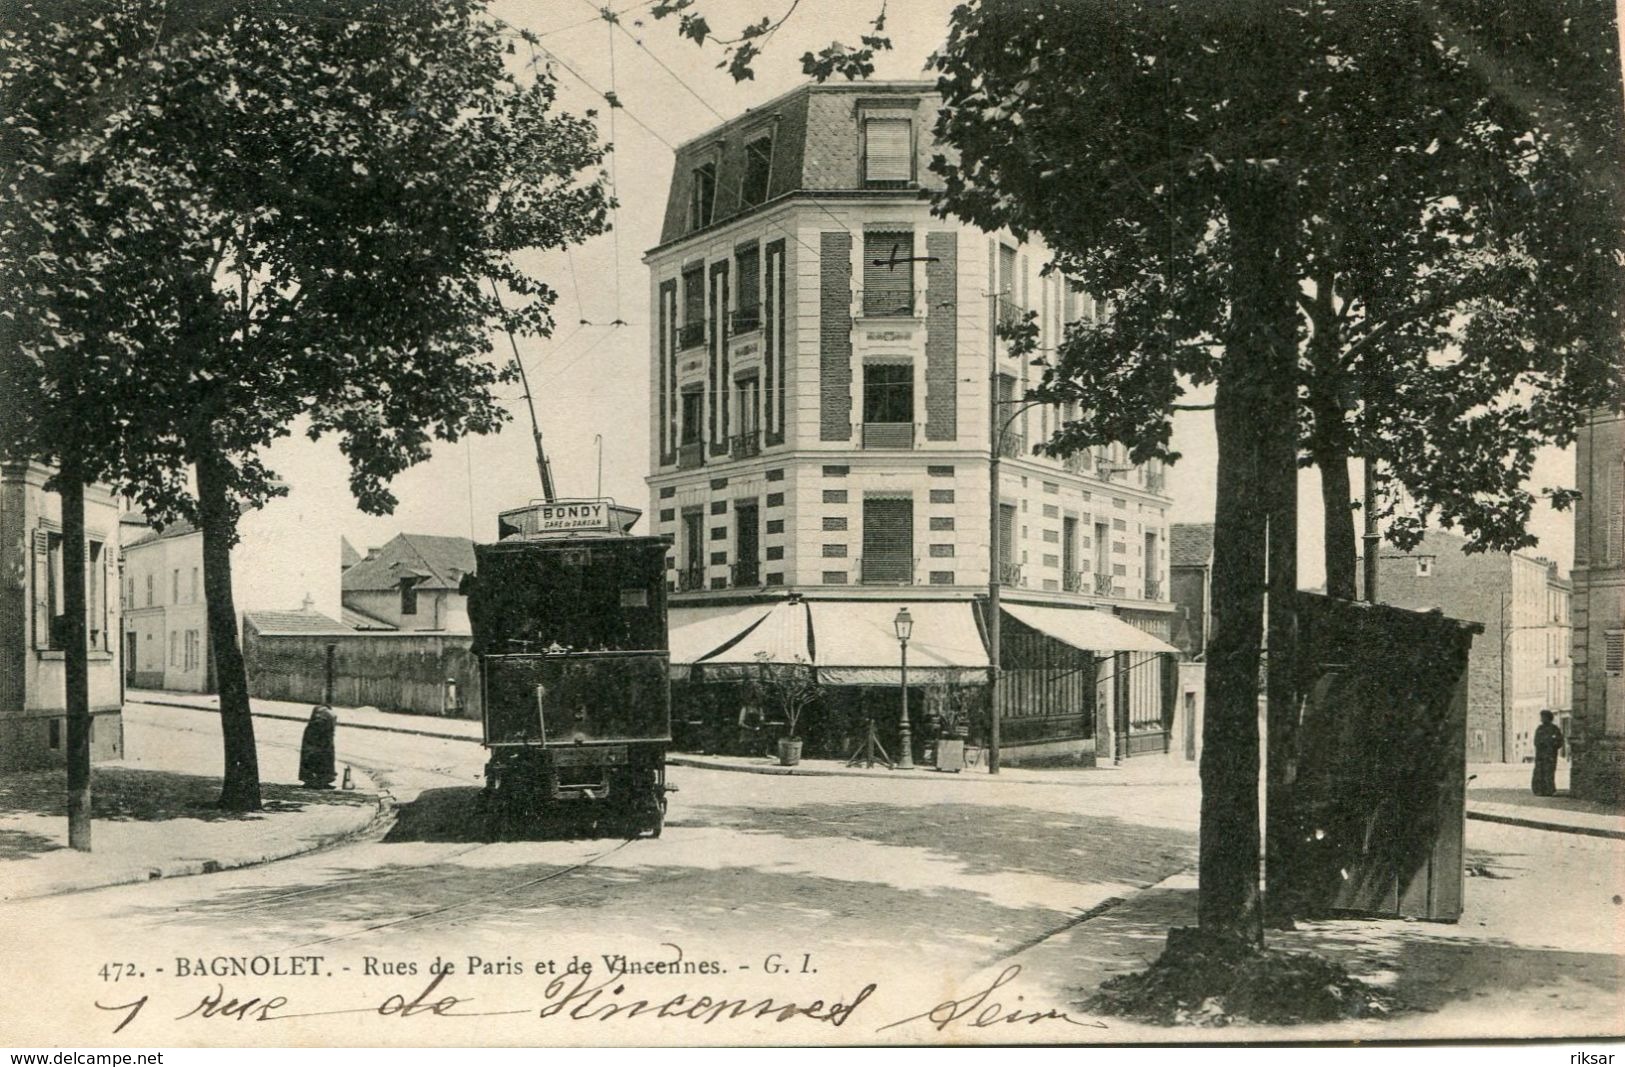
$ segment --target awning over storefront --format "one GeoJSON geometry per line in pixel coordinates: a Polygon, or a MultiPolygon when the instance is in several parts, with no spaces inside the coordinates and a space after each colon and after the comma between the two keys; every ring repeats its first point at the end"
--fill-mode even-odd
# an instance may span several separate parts
{"type": "Polygon", "coordinates": [[[763,662],[775,664],[804,664],[810,669],[814,663],[810,645],[810,623],[807,603],[786,601],[773,605],[763,618],[732,643],[698,659],[695,663],[707,680],[741,677],[763,662]]]}
{"type": "Polygon", "coordinates": [[[773,608],[769,603],[742,606],[700,606],[672,608],[669,613],[668,646],[670,653],[671,676],[675,681],[687,678],[693,664],[736,643],[760,624],[773,608]]]}
{"type": "Polygon", "coordinates": [[[1102,654],[1117,652],[1178,653],[1175,647],[1107,612],[1087,609],[1071,609],[1006,603],[1001,605],[1005,613],[1024,624],[1077,649],[1102,654]]]}
{"type": "Polygon", "coordinates": [[[893,625],[900,608],[907,607],[914,623],[908,646],[909,682],[926,684],[986,682],[989,660],[969,602],[895,601],[809,601],[819,681],[828,685],[900,685],[900,645],[893,625]]]}

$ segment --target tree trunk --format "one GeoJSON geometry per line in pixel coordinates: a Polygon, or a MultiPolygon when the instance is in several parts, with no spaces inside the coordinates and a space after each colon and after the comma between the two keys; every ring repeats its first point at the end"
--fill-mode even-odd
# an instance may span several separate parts
{"type": "Polygon", "coordinates": [[[1207,694],[1200,773],[1202,786],[1199,856],[1199,926],[1206,937],[1241,948],[1259,946],[1263,942],[1260,884],[1258,678],[1263,619],[1267,509],[1275,505],[1283,478],[1295,478],[1295,465],[1281,458],[1295,453],[1296,301],[1289,253],[1295,225],[1278,182],[1266,175],[1241,180],[1226,201],[1234,265],[1230,319],[1215,403],[1215,427],[1218,449],[1212,594],[1213,631],[1208,648],[1207,694]],[[1282,424],[1274,440],[1267,430],[1272,422],[1282,424]],[[1283,433],[1291,451],[1281,447],[1283,433]]]}
{"type": "Polygon", "coordinates": [[[1327,595],[1347,600],[1357,599],[1357,547],[1351,483],[1348,470],[1349,450],[1342,408],[1332,397],[1313,397],[1311,401],[1315,438],[1313,456],[1320,473],[1323,510],[1323,548],[1327,595]]]}
{"type": "Polygon", "coordinates": [[[1292,891],[1299,836],[1297,813],[1293,795],[1296,780],[1298,732],[1300,712],[1297,688],[1297,447],[1296,392],[1294,375],[1277,370],[1271,379],[1273,416],[1264,420],[1266,439],[1262,452],[1269,499],[1268,524],[1266,806],[1265,812],[1266,920],[1271,929],[1292,929],[1295,908],[1292,891]]]}
{"type": "Polygon", "coordinates": [[[67,723],[66,774],[69,841],[71,849],[91,851],[91,759],[87,629],[86,556],[83,477],[78,463],[64,459],[58,478],[62,510],[63,622],[61,635],[65,650],[65,707],[67,723]]]}
{"type": "Polygon", "coordinates": [[[242,811],[260,810],[262,801],[245,665],[238,640],[235,605],[233,601],[230,551],[236,537],[237,512],[231,498],[225,457],[221,456],[212,441],[203,441],[197,452],[197,477],[209,643],[218,690],[224,749],[224,777],[219,806],[225,810],[242,811]]]}

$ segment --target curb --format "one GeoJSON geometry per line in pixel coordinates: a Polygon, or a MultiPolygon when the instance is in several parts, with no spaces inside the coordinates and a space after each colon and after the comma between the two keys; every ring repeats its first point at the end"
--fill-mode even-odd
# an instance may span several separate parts
{"type": "MultiPolygon", "coordinates": [[[[348,722],[341,720],[339,724],[342,728],[397,733],[447,740],[480,743],[480,738],[434,731],[382,725],[348,722]]],[[[183,709],[218,714],[218,708],[195,704],[170,701],[139,699],[130,699],[127,703],[183,709]]],[[[252,717],[300,723],[308,722],[308,718],[283,713],[251,710],[252,717]]]]}
{"type": "Polygon", "coordinates": [[[377,793],[375,809],[365,822],[351,829],[332,832],[310,841],[300,842],[287,851],[277,850],[225,860],[213,859],[179,859],[157,866],[140,866],[56,883],[40,891],[0,898],[0,905],[144,882],[223,872],[251,867],[312,854],[340,846],[370,835],[394,819],[397,802],[386,787],[373,783],[377,793]]]}
{"type": "MultiPolygon", "coordinates": [[[[711,761],[701,757],[667,754],[666,765],[726,772],[782,776],[872,778],[893,781],[945,781],[951,779],[963,782],[983,782],[1000,785],[1053,786],[1073,788],[1124,787],[1155,788],[1188,788],[1196,782],[1160,781],[1038,781],[996,777],[979,768],[958,773],[938,772],[930,766],[917,766],[915,770],[925,772],[911,778],[904,774],[863,769],[831,769],[801,766],[787,767],[772,764],[756,765],[741,765],[711,761]]],[[[1091,768],[1088,772],[1109,774],[1109,768],[1091,768]]]]}
{"type": "Polygon", "coordinates": [[[1625,830],[1560,823],[1475,810],[1469,807],[1466,813],[1467,818],[1482,821],[1538,830],[1617,840],[1625,840],[1625,830]]]}
{"type": "MultiPolygon", "coordinates": [[[[782,776],[870,778],[897,781],[910,779],[892,772],[843,768],[786,767],[773,764],[741,765],[712,761],[702,757],[667,754],[666,765],[727,772],[782,776]]],[[[912,779],[934,781],[952,779],[963,781],[986,781],[991,784],[1009,784],[1087,788],[1107,787],[1186,788],[1195,782],[1158,780],[1146,781],[1032,781],[995,777],[978,768],[956,773],[938,773],[930,766],[918,766],[917,771],[928,772],[912,779]]],[[[476,737],[388,725],[340,722],[342,728],[396,733],[445,740],[480,744],[482,739],[476,737]]],[[[131,699],[129,703],[195,711],[214,714],[218,709],[192,703],[147,699],[131,699]]],[[[253,717],[300,723],[306,722],[307,718],[289,714],[254,710],[253,717]]],[[[1111,774],[1110,766],[1085,769],[1096,773],[1111,774]]]]}

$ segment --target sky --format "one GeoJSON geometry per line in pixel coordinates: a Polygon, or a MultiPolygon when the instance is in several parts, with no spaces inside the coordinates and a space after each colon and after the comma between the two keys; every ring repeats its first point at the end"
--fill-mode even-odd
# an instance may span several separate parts
{"type": "MultiPolygon", "coordinates": [[[[618,202],[612,232],[564,254],[539,255],[531,261],[559,294],[553,337],[518,339],[559,494],[568,497],[604,495],[647,511],[649,327],[648,274],[641,258],[658,240],[675,146],[802,83],[799,56],[838,37],[852,41],[879,9],[879,0],[802,0],[756,62],[756,80],[737,84],[718,66],[721,51],[678,38],[675,20],[655,21],[647,15],[651,3],[615,2],[626,32],[612,31],[588,0],[497,0],[491,14],[541,35],[542,59],[553,64],[563,107],[577,113],[596,107],[604,140],[613,146],[608,165],[618,202]],[[602,91],[612,91],[624,107],[605,108],[602,91]]],[[[348,488],[346,463],[332,442],[310,442],[297,433],[271,448],[267,461],[290,486],[296,514],[323,516],[322,526],[363,551],[402,532],[494,538],[497,512],[541,497],[525,404],[518,384],[500,390],[513,419],[500,434],[437,446],[432,459],[396,478],[393,488],[400,502],[392,516],[366,516],[355,507],[348,488]]],[[[1173,522],[1209,522],[1213,512],[1215,456],[1210,412],[1178,414],[1172,443],[1184,456],[1169,472],[1173,522]]],[[[944,38],[952,0],[892,0],[887,25],[895,50],[878,58],[876,79],[927,78],[926,59],[944,38]]],[[[1306,470],[1300,484],[1300,579],[1307,588],[1322,582],[1318,475],[1306,470]]],[[[719,34],[730,35],[747,21],[784,10],[791,0],[701,0],[699,6],[719,34]]],[[[1541,539],[1536,552],[1557,560],[1566,572],[1572,557],[1572,519],[1541,505],[1530,530],[1541,539]]],[[[1531,484],[1536,488],[1574,483],[1573,452],[1548,449],[1539,458],[1531,484]]],[[[508,354],[507,338],[497,337],[495,353],[508,354]]]]}

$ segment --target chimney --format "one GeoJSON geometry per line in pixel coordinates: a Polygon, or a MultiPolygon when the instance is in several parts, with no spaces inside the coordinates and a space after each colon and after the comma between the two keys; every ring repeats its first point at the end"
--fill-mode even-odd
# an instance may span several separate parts
{"type": "Polygon", "coordinates": [[[302,600],[301,611],[308,613],[313,611],[315,602],[313,596],[307,592],[302,600]]]}

